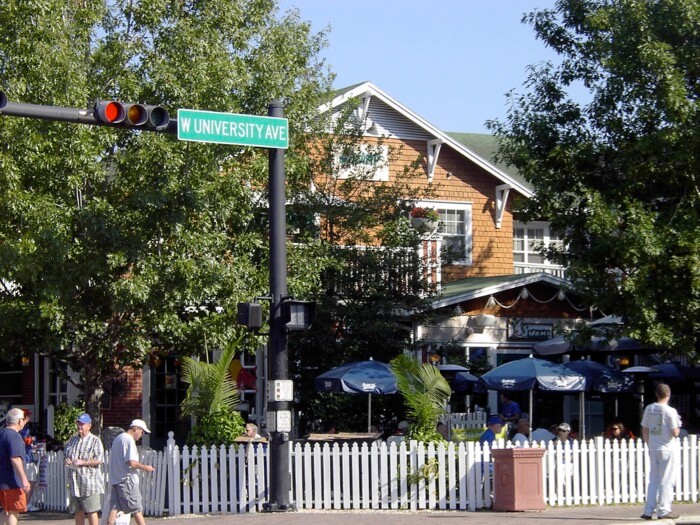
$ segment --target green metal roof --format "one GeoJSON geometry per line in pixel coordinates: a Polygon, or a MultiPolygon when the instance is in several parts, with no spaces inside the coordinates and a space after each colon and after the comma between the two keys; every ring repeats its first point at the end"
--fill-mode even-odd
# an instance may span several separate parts
{"type": "Polygon", "coordinates": [[[495,136],[488,134],[467,133],[455,132],[446,132],[447,135],[471,150],[478,155],[487,160],[504,172],[517,179],[524,185],[531,186],[518,172],[517,169],[502,162],[496,162],[495,157],[498,148],[498,144],[495,136]]]}
{"type": "Polygon", "coordinates": [[[553,286],[562,287],[568,282],[563,279],[547,273],[541,272],[539,273],[515,274],[487,277],[471,277],[450,282],[442,285],[441,292],[433,301],[433,306],[438,307],[462,300],[488,295],[501,291],[538,282],[547,282],[553,286]]]}

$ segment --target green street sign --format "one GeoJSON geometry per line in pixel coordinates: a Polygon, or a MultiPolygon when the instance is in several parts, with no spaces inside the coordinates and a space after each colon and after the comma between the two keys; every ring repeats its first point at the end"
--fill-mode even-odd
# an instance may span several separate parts
{"type": "Polygon", "coordinates": [[[284,149],[288,149],[288,120],[284,118],[270,117],[184,109],[178,109],[177,114],[178,124],[177,128],[179,140],[213,143],[242,145],[247,146],[284,149]]]}

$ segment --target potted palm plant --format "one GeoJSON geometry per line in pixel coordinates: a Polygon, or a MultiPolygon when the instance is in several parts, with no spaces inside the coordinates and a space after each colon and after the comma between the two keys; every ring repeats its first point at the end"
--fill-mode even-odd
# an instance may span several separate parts
{"type": "Polygon", "coordinates": [[[439,221],[439,214],[434,208],[414,207],[410,213],[410,219],[412,227],[423,232],[432,232],[437,228],[439,221]]]}

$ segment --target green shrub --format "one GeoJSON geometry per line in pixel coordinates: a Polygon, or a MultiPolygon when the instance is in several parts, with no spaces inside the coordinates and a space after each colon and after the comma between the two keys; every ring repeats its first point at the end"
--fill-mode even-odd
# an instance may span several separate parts
{"type": "Polygon", "coordinates": [[[61,403],[56,407],[54,415],[54,438],[56,442],[63,444],[76,432],[76,421],[79,416],[85,412],[83,401],[77,401],[73,404],[65,403],[61,403]]]}
{"type": "Polygon", "coordinates": [[[187,445],[191,446],[195,445],[199,446],[222,445],[220,444],[228,445],[234,442],[235,438],[240,437],[243,433],[245,427],[245,423],[239,412],[228,409],[224,409],[219,411],[201,416],[189,433],[187,439],[187,445]]]}

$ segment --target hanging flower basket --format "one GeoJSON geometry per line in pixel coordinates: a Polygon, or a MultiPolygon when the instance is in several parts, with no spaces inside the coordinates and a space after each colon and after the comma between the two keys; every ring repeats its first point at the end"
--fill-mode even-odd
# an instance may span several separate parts
{"type": "Polygon", "coordinates": [[[429,232],[433,231],[437,228],[439,221],[436,221],[421,217],[410,217],[411,226],[415,229],[424,232],[429,232]]]}
{"type": "Polygon", "coordinates": [[[439,215],[437,211],[431,208],[415,207],[410,211],[410,221],[413,228],[422,232],[431,232],[437,229],[439,222],[439,215]]]}

